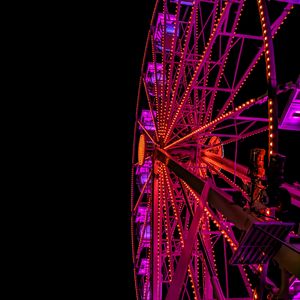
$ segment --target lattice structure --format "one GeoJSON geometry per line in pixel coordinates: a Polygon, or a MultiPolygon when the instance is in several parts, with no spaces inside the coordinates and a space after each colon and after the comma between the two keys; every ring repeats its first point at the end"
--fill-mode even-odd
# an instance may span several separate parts
{"type": "MultiPolygon", "coordinates": [[[[265,192],[265,174],[261,172],[258,193],[251,193],[252,181],[244,155],[259,144],[264,146],[267,160],[278,151],[278,115],[282,115],[281,126],[285,126],[288,112],[283,113],[277,105],[277,82],[273,40],[287,17],[294,12],[291,0],[283,2],[259,0],[255,1],[233,0],[158,0],[155,5],[145,49],[139,88],[132,165],[131,207],[132,221],[132,247],[136,296],[138,300],[217,299],[258,299],[266,290],[259,278],[266,277],[263,265],[273,258],[293,275],[300,271],[291,258],[298,258],[297,250],[286,262],[283,258],[285,251],[282,242],[290,232],[291,225],[270,216],[268,209],[261,200],[260,191],[265,192]],[[251,207],[252,194],[257,194],[257,208],[251,207]],[[243,209],[237,201],[238,197],[243,197],[243,209]]],[[[296,92],[286,110],[292,109],[298,96],[296,92]]]]}

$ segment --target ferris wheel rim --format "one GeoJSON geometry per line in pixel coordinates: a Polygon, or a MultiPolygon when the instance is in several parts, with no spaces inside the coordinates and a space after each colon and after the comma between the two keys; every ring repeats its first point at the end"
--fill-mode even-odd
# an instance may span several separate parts
{"type": "MultiPolygon", "coordinates": [[[[175,144],[162,143],[159,139],[160,134],[158,131],[156,122],[154,117],[153,116],[153,112],[152,108],[149,103],[150,110],[152,110],[151,114],[154,121],[155,131],[155,136],[150,135],[152,134],[145,128],[142,128],[143,132],[149,137],[156,146],[166,150],[172,150],[172,146],[177,145],[175,144]]],[[[140,78],[139,90],[138,94],[140,94],[140,89],[144,87],[147,91],[146,87],[144,71],[145,66],[146,50],[146,49],[151,41],[152,45],[152,48],[154,44],[153,40],[153,36],[151,40],[151,30],[149,30],[144,54],[142,66],[141,71],[142,69],[142,74],[140,78]]],[[[138,120],[138,106],[139,100],[137,101],[136,118],[137,120],[134,131],[135,131],[134,135],[136,135],[138,130],[137,128],[139,124],[141,127],[141,124],[138,120]]],[[[230,115],[230,112],[226,112],[226,110],[228,106],[224,109],[225,105],[222,109],[227,113],[226,117],[224,117],[224,121],[228,120],[230,115]]],[[[274,25],[272,31],[272,32],[276,32],[279,26],[274,26],[279,23],[277,19],[273,25],[274,25]]],[[[133,178],[134,176],[135,155],[133,154],[132,159],[133,165],[133,178]]],[[[155,14],[154,12],[151,21],[151,26],[153,26],[154,18],[155,14]]],[[[257,60],[262,56],[263,50],[262,51],[259,55],[257,53],[257,60]]],[[[155,9],[158,9],[157,8],[159,1],[157,0],[155,5],[155,9]]],[[[209,126],[214,126],[217,122],[214,123],[214,120],[211,120],[212,124],[209,126]]],[[[255,103],[260,101],[261,103],[261,99],[257,98],[256,100],[255,98],[255,103]]],[[[145,188],[149,181],[149,179],[148,178],[147,183],[144,184],[143,189],[145,188]]],[[[174,122],[175,125],[176,122],[171,121],[171,129],[173,125],[174,122]]],[[[222,113],[221,115],[218,115],[216,119],[222,117],[222,113]]],[[[155,93],[157,98],[157,88],[154,89],[156,89],[155,93]]],[[[148,104],[149,102],[149,96],[147,95],[148,104]]],[[[242,139],[247,138],[247,136],[243,137],[240,138],[242,139]]],[[[134,153],[134,148],[135,146],[133,144],[133,153],[134,153]]],[[[155,67],[156,69],[156,63],[154,60],[155,67]]],[[[251,135],[251,132],[248,132],[249,135],[251,135]]],[[[245,100],[245,107],[247,102],[245,100]]],[[[283,18],[283,15],[279,17],[283,18]]],[[[241,84],[243,84],[244,80],[243,80],[241,84]]],[[[178,145],[181,142],[177,142],[178,145]]],[[[244,107],[241,107],[241,111],[242,109],[244,107]]],[[[157,71],[155,71],[156,75],[157,71]]],[[[171,86],[170,84],[167,86],[171,86]]],[[[162,118],[162,114],[160,117],[162,118]]],[[[263,129],[267,130],[267,128],[263,129]]],[[[163,2],[166,3],[166,1],[163,2]]]]}

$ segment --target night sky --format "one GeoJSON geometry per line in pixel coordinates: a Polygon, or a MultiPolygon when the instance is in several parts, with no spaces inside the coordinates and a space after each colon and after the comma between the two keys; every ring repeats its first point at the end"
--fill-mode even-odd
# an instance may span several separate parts
{"type": "MultiPolygon", "coordinates": [[[[133,287],[131,252],[130,227],[130,167],[135,108],[140,70],[145,43],[154,4],[155,0],[140,0],[138,1],[129,1],[112,4],[117,10],[114,16],[114,9],[111,16],[117,17],[116,29],[109,28],[109,34],[103,32],[107,42],[103,44],[105,51],[113,62],[106,73],[106,79],[109,83],[110,89],[108,96],[102,96],[102,101],[110,101],[109,109],[116,110],[115,119],[119,130],[111,129],[109,134],[109,141],[113,142],[105,146],[106,153],[110,152],[112,146],[118,154],[112,157],[114,170],[107,171],[109,181],[115,182],[109,196],[102,196],[103,201],[111,201],[108,208],[114,211],[112,221],[114,226],[110,229],[106,228],[108,238],[107,249],[114,270],[110,271],[115,278],[111,281],[117,280],[119,282],[114,285],[116,289],[121,288],[124,293],[124,299],[135,299],[133,287]]],[[[293,33],[293,28],[297,23],[294,16],[288,30],[283,29],[278,35],[284,46],[278,48],[282,58],[277,65],[283,75],[278,76],[281,81],[294,81],[300,72],[299,59],[293,60],[300,52],[295,43],[297,37],[293,33]]],[[[293,132],[280,132],[280,152],[287,156],[286,167],[286,177],[291,182],[296,180],[300,181],[298,169],[300,165],[299,154],[300,134],[293,132]]]]}

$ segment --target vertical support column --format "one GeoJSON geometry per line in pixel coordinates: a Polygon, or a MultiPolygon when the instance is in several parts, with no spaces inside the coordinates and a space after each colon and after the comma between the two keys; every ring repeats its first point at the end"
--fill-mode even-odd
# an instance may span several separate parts
{"type": "Polygon", "coordinates": [[[153,160],[154,171],[153,178],[153,192],[152,215],[152,226],[153,230],[152,241],[152,291],[153,300],[161,300],[161,219],[160,221],[161,216],[160,209],[161,209],[160,200],[161,199],[160,182],[162,180],[161,175],[159,171],[159,166],[160,162],[156,160],[153,160]]]}
{"type": "Polygon", "coordinates": [[[265,50],[266,74],[268,85],[268,108],[269,130],[269,142],[268,161],[270,161],[270,157],[274,152],[277,153],[278,151],[278,106],[276,92],[277,85],[275,60],[274,49],[272,38],[272,34],[269,16],[267,6],[265,0],[258,0],[258,8],[262,29],[263,38],[265,50]]]}

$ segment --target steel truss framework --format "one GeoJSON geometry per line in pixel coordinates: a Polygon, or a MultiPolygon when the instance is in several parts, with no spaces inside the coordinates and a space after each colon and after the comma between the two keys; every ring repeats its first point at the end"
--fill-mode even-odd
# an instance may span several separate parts
{"type": "MultiPolygon", "coordinates": [[[[265,223],[275,221],[246,212],[232,202],[232,195],[238,191],[249,201],[249,192],[247,188],[251,180],[248,175],[248,168],[239,162],[241,142],[245,140],[254,141],[261,138],[268,151],[268,158],[277,151],[278,140],[277,131],[276,72],[272,39],[294,7],[291,3],[285,2],[268,4],[264,1],[225,0],[198,0],[192,1],[158,0],[155,5],[146,44],[140,79],[137,103],[132,165],[131,207],[132,211],[132,247],[136,298],[145,300],[154,299],[256,299],[262,295],[262,281],[277,287],[267,275],[267,264],[260,264],[257,260],[250,264],[240,264],[233,266],[229,262],[239,250],[241,235],[257,222],[265,223]],[[253,90],[246,88],[256,85],[256,79],[250,76],[256,67],[263,71],[260,84],[253,90]]],[[[290,279],[292,285],[300,269],[292,265],[299,257],[298,251],[291,253],[291,261],[282,263],[282,257],[288,250],[280,248],[275,259],[294,275],[290,279]]]]}

